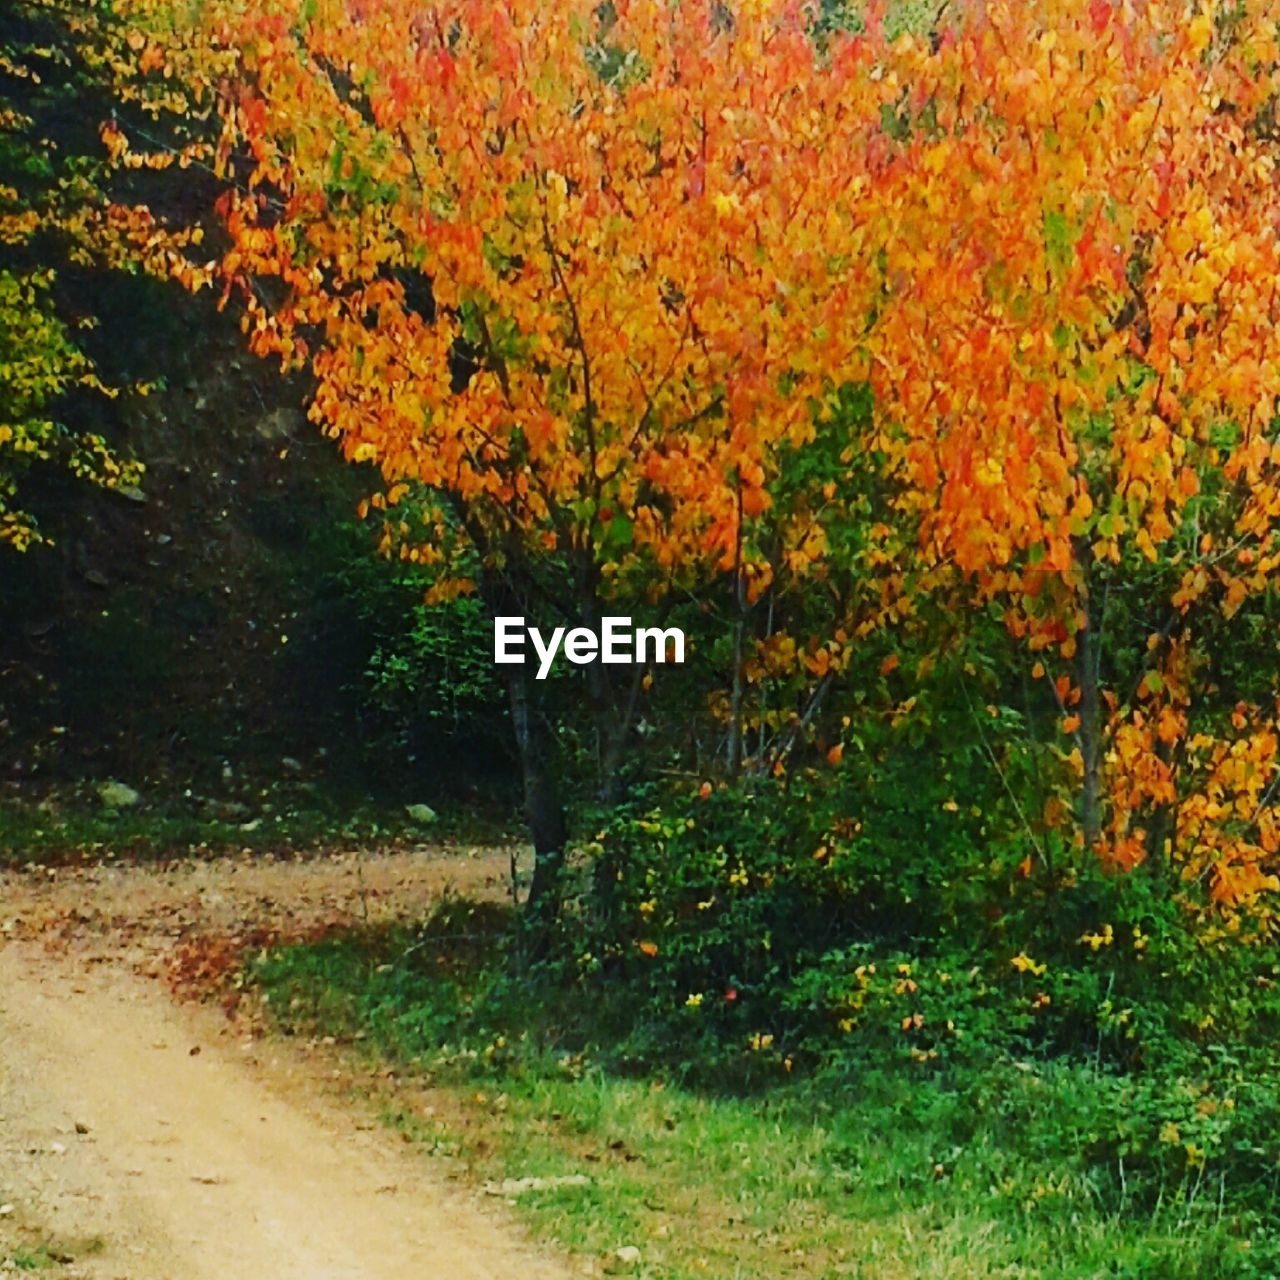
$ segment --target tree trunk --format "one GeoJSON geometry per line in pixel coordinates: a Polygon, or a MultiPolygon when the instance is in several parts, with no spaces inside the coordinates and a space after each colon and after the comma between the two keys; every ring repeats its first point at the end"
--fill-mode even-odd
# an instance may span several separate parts
{"type": "Polygon", "coordinates": [[[1099,681],[1102,618],[1098,602],[1091,599],[1087,576],[1081,596],[1081,607],[1086,623],[1077,637],[1076,660],[1076,683],[1080,692],[1079,715],[1080,723],[1079,738],[1083,767],[1079,809],[1079,821],[1086,849],[1091,849],[1102,836],[1102,803],[1101,746],[1102,732],[1099,681]]]}
{"type": "MultiPolygon", "coordinates": [[[[616,767],[621,757],[614,749],[614,741],[618,734],[618,709],[615,704],[611,685],[602,660],[601,654],[586,666],[585,676],[595,738],[596,775],[595,796],[601,804],[611,806],[617,799],[616,767]]],[[[580,569],[579,602],[582,625],[597,634],[601,633],[602,612],[595,593],[593,566],[587,563],[580,569]]]]}
{"type": "Polygon", "coordinates": [[[731,780],[738,776],[743,753],[742,748],[742,722],[744,695],[743,656],[743,642],[744,618],[740,607],[739,617],[735,623],[732,661],[733,667],[726,752],[727,757],[726,768],[727,775],[731,780]]]}
{"type": "MultiPolygon", "coordinates": [[[[594,724],[596,755],[595,800],[607,813],[616,807],[622,796],[622,768],[635,717],[643,674],[639,665],[634,670],[629,691],[624,698],[620,689],[616,689],[599,657],[585,668],[589,700],[594,724]]],[[[603,921],[612,921],[615,911],[617,868],[614,858],[606,852],[597,856],[592,873],[592,899],[597,916],[603,921]]],[[[584,625],[599,635],[602,628],[602,611],[596,591],[595,570],[588,564],[581,569],[580,608],[584,625]]]]}
{"type": "Polygon", "coordinates": [[[536,723],[529,703],[527,670],[522,664],[507,667],[507,682],[514,738],[521,770],[526,821],[534,848],[534,867],[526,909],[530,915],[550,921],[558,906],[559,885],[567,836],[563,807],[556,788],[545,767],[548,752],[545,737],[536,723]]]}
{"type": "MultiPolygon", "coordinates": [[[[525,914],[540,921],[543,929],[553,921],[559,905],[559,891],[567,834],[564,809],[556,783],[547,768],[550,751],[545,731],[538,719],[530,697],[528,667],[523,663],[502,666],[507,688],[514,741],[521,774],[526,823],[534,850],[534,866],[525,914]]],[[[481,578],[481,592],[491,620],[501,616],[523,616],[525,610],[509,579],[488,569],[481,578]]]]}

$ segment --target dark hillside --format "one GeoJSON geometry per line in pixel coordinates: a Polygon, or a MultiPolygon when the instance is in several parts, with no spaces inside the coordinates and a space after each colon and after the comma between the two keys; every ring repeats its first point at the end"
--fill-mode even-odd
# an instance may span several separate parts
{"type": "Polygon", "coordinates": [[[246,815],[265,784],[322,794],[339,777],[349,799],[443,803],[475,801],[474,775],[494,776],[494,733],[482,743],[450,737],[426,709],[393,696],[369,705],[369,663],[404,645],[421,590],[376,560],[368,534],[353,517],[365,480],[304,417],[305,383],[284,379],[245,352],[234,320],[202,297],[191,299],[142,276],[100,276],[63,283],[65,310],[91,308],[101,321],[84,342],[108,382],[155,385],[151,394],[65,406],[68,416],[109,414],[111,423],[95,423],[146,463],[140,487],[113,494],[47,475],[29,497],[52,544],[0,560],[0,747],[7,793],[34,798],[49,788],[113,778],[177,804],[190,792],[230,817],[246,815]]]}

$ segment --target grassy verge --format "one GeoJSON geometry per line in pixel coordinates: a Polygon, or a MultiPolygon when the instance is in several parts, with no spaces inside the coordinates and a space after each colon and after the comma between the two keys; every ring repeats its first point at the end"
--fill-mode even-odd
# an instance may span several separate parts
{"type": "Polygon", "coordinates": [[[172,801],[159,801],[119,810],[107,809],[87,793],[51,802],[0,800],[0,867],[121,859],[149,861],[241,851],[269,854],[286,850],[290,855],[358,845],[366,849],[477,838],[477,831],[496,841],[508,837],[507,827],[485,814],[442,811],[426,825],[410,816],[404,806],[370,806],[354,811],[284,797],[227,819],[215,813],[197,812],[172,801]]]}
{"type": "Polygon", "coordinates": [[[11,1204],[5,1204],[6,1213],[0,1216],[0,1274],[38,1272],[52,1280],[83,1274],[77,1264],[86,1262],[100,1254],[103,1248],[103,1241],[96,1237],[68,1239],[53,1236],[37,1221],[11,1204]]]}
{"type": "MultiPolygon", "coordinates": [[[[426,1145],[461,1156],[477,1180],[535,1179],[508,1185],[509,1197],[536,1233],[611,1270],[657,1278],[847,1276],[880,1279],[954,1277],[1152,1278],[1269,1276],[1277,1273],[1255,1209],[1236,1204],[1227,1185],[1185,1155],[1183,1176],[1155,1182],[1112,1158],[1111,1129],[1129,1122],[1143,1086],[1078,1063],[999,1061],[953,1073],[872,1061],[836,1074],[799,1080],[773,1064],[768,1072],[734,1071],[735,1092],[680,1085],[652,1054],[642,1063],[625,1047],[626,1004],[599,992],[587,998],[509,976],[500,910],[453,904],[423,932],[383,931],[275,952],[257,970],[268,1005],[282,1030],[356,1037],[390,1063],[411,1066],[435,1085],[432,1114],[409,1108],[388,1117],[426,1145]]],[[[670,1062],[688,1061],[688,1046],[670,1045],[670,1062]]]]}

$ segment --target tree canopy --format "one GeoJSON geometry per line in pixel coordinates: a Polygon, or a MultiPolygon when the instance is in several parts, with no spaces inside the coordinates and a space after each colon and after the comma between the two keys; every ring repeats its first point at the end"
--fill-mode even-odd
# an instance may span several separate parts
{"type": "MultiPolygon", "coordinates": [[[[497,612],[512,597],[590,624],[609,600],[659,610],[690,599],[716,609],[731,640],[710,690],[725,736],[721,767],[784,769],[792,747],[819,729],[818,702],[867,637],[909,630],[931,610],[995,609],[1058,725],[1045,751],[1037,805],[1111,865],[1167,860],[1229,907],[1274,887],[1274,695],[1224,675],[1220,642],[1238,617],[1270,606],[1277,512],[1275,269],[1276,27],[1268,5],[1111,4],[1104,0],[955,5],[918,34],[888,31],[876,6],[845,22],[802,3],[409,3],[405,0],[218,1],[193,14],[163,4],[116,0],[115,67],[175,137],[103,130],[116,164],[137,169],[202,154],[221,183],[213,257],[199,243],[207,208],[185,219],[122,203],[103,222],[156,269],[237,299],[252,349],[315,377],[310,414],[352,461],[377,465],[384,550],[438,568],[434,599],[477,589],[497,612]]],[[[637,689],[588,672],[605,791],[636,716],[637,689]]],[[[512,688],[518,726],[528,693],[512,688]]]]}

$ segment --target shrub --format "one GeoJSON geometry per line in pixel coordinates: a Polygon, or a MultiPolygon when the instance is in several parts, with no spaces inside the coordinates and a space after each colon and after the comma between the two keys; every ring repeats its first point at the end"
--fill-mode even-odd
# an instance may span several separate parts
{"type": "Polygon", "coordinates": [[[949,839],[889,845],[878,836],[891,821],[911,830],[938,801],[928,786],[893,792],[894,808],[850,820],[848,778],[814,776],[785,785],[649,792],[617,812],[585,847],[593,863],[593,884],[567,913],[556,957],[575,983],[626,989],[634,1003],[634,1028],[655,1044],[709,1045],[722,1060],[765,1045],[776,1061],[820,1066],[887,1052],[917,1063],[943,1065],[1028,1055],[1064,1055],[1105,1067],[1183,1069],[1215,1046],[1263,1044],[1277,1027],[1279,959],[1273,946],[1242,928],[1212,924],[1181,885],[1148,871],[1109,874],[1083,853],[1053,879],[1022,874],[1010,863],[1018,847],[995,859],[960,821],[949,839]]]}

